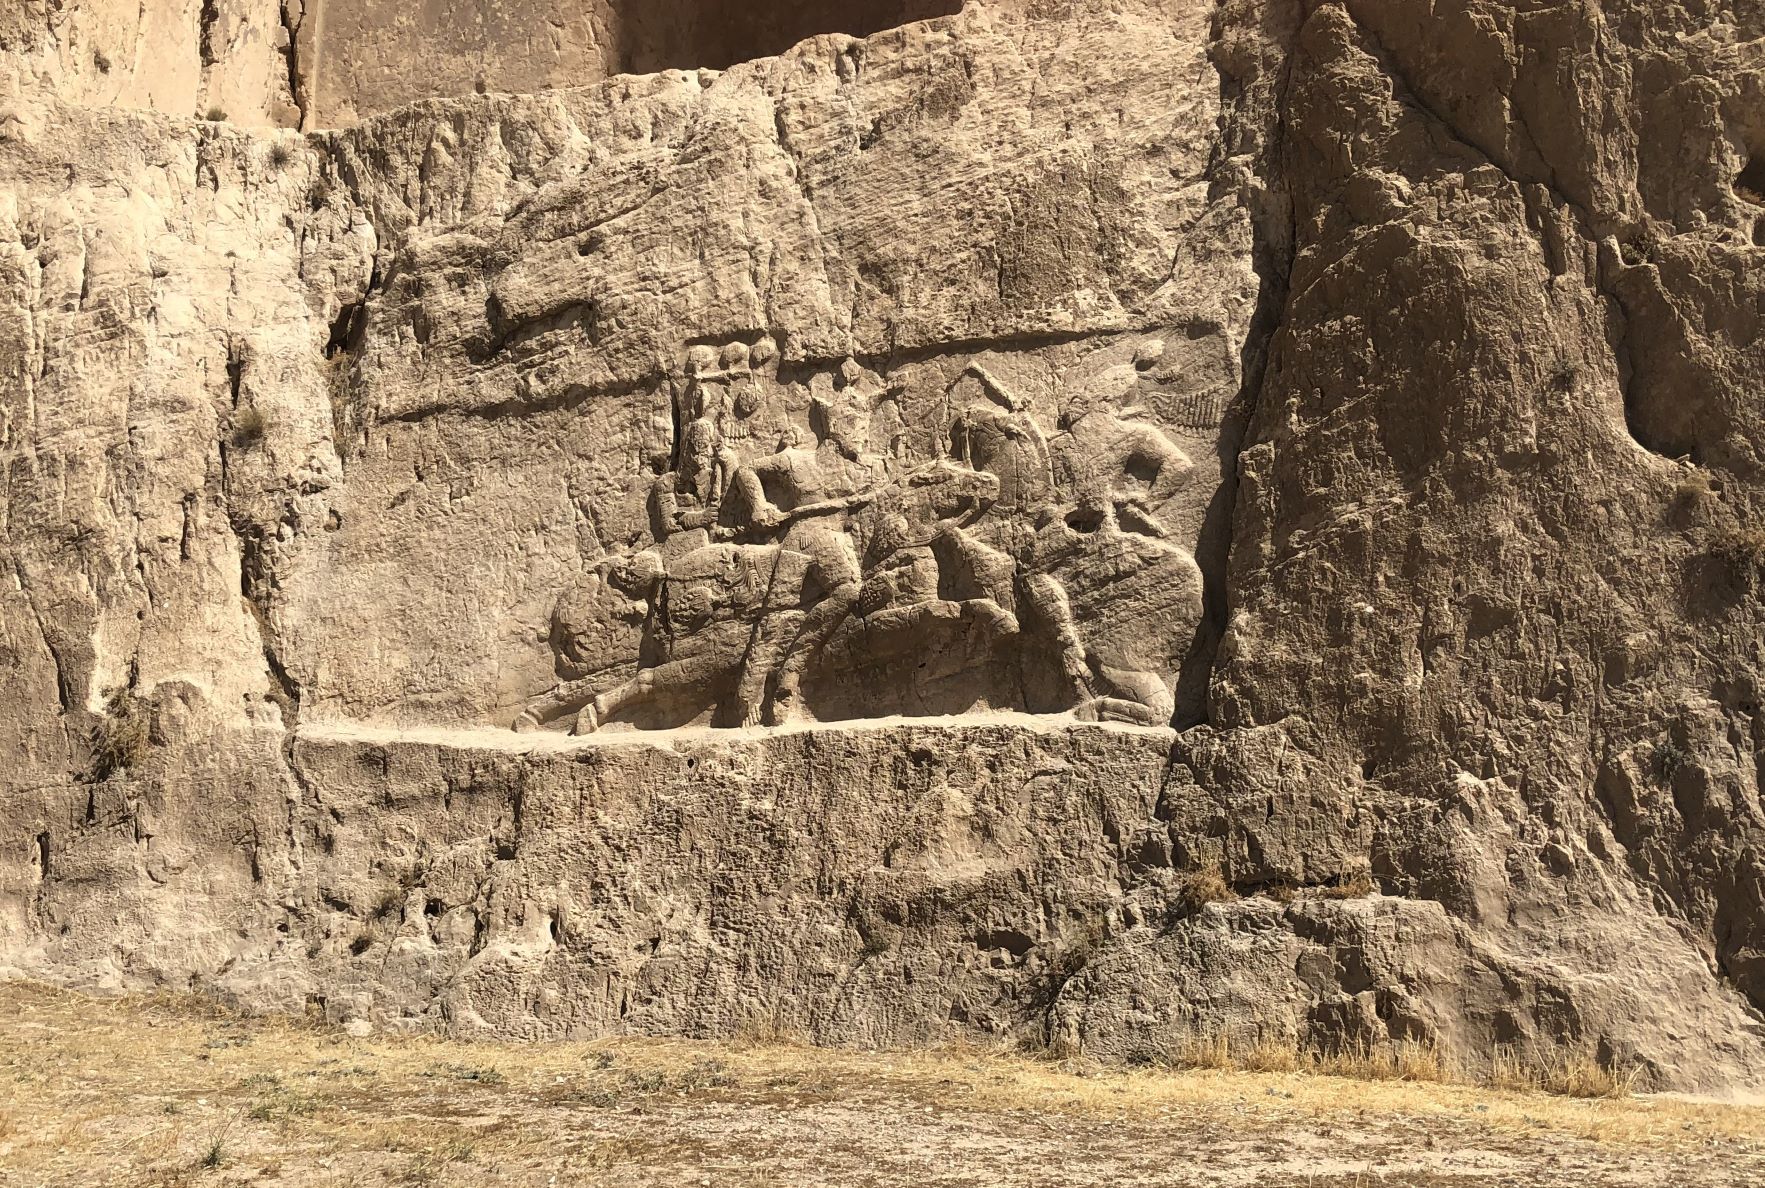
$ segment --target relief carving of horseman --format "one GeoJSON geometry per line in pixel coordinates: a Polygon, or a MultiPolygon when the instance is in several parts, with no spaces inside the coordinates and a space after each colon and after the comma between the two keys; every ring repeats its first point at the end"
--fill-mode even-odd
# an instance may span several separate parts
{"type": "MultiPolygon", "coordinates": [[[[734,405],[721,386],[732,380],[758,393],[751,353],[693,348],[675,468],[657,479],[652,496],[657,545],[605,559],[559,601],[552,634],[562,683],[526,707],[515,728],[532,729],[572,714],[577,733],[623,718],[646,724],[776,725],[817,710],[841,717],[916,711],[901,689],[918,683],[953,691],[939,704],[1069,711],[1081,717],[1160,726],[1174,714],[1174,679],[1201,613],[1201,574],[1164,519],[1191,466],[1157,425],[1136,418],[1132,400],[1140,377],[1132,364],[1108,369],[1075,390],[1055,439],[1047,439],[1031,407],[986,369],[971,365],[949,385],[949,421],[929,462],[905,462],[908,431],[892,389],[849,360],[834,392],[819,391],[809,400],[808,435],[789,431],[771,454],[729,444],[734,405]],[[886,454],[871,450],[870,435],[878,424],[889,438],[886,454]]],[[[746,398],[748,424],[777,415],[753,395],[746,398]]]]}

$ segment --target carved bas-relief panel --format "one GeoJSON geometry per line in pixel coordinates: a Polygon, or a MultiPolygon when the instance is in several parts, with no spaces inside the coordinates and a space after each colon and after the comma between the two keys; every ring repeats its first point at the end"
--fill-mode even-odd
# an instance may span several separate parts
{"type": "Polygon", "coordinates": [[[515,729],[775,725],[796,721],[1014,710],[1157,726],[1172,719],[1176,678],[1203,616],[1202,577],[1192,551],[1202,509],[1219,478],[1211,462],[1218,405],[1177,393],[1162,337],[1139,335],[1095,347],[941,358],[880,373],[850,358],[833,367],[784,369],[770,336],[688,347],[672,381],[672,448],[654,459],[641,522],[559,594],[549,634],[559,682],[522,708],[515,729]]]}
{"type": "MultiPolygon", "coordinates": [[[[1199,540],[1221,538],[1231,495],[1220,479],[1220,419],[1244,381],[1241,361],[1259,294],[1246,208],[1233,188],[1213,185],[1217,92],[1172,87],[1207,68],[1207,11],[1133,3],[1066,20],[992,4],[860,40],[828,36],[720,73],[675,71],[577,89],[404,108],[332,136],[329,255],[309,244],[303,269],[351,276],[315,310],[325,352],[304,381],[301,418],[272,418],[266,449],[235,451],[226,471],[265,657],[301,728],[643,730],[1024,711],[1160,724],[1201,697],[1199,540]],[[325,466],[285,482],[277,469],[313,453],[325,466]]],[[[265,348],[240,366],[241,400],[253,403],[283,355],[265,348]]]]}

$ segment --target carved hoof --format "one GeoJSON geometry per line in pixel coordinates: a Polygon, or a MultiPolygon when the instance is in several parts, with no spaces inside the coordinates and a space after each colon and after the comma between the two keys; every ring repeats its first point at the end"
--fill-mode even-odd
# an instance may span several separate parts
{"type": "Polygon", "coordinates": [[[512,729],[518,733],[531,733],[539,730],[542,724],[537,714],[531,710],[526,710],[519,714],[512,723],[512,729]]]}
{"type": "Polygon", "coordinates": [[[780,680],[774,694],[766,708],[765,719],[767,725],[772,726],[786,725],[795,720],[798,715],[798,690],[795,680],[787,676],[780,680]]]}
{"type": "Polygon", "coordinates": [[[571,733],[578,736],[590,734],[596,731],[600,723],[596,711],[595,705],[591,702],[578,713],[572,725],[571,733]]]}

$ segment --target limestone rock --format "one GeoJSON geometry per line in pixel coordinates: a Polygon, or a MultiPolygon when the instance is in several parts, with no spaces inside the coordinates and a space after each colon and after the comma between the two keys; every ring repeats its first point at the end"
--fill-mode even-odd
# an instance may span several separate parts
{"type": "Polygon", "coordinates": [[[515,0],[418,23],[399,4],[88,2],[0,15],[0,966],[83,985],[202,985],[255,1007],[319,1006],[339,1022],[546,1035],[792,1028],[826,1043],[913,1043],[967,1031],[1143,1060],[1201,1032],[1330,1045],[1421,1039],[1479,1060],[1500,1044],[1579,1047],[1673,1087],[1723,1087],[1765,1066],[1765,722],[1760,718],[1759,320],[1765,177],[1758,15],[1737,4],[1531,8],[1484,0],[1427,10],[1384,0],[1167,0],[690,6],[515,0]],[[1197,903],[1194,876],[1217,869],[1235,899],[1197,903]]]}

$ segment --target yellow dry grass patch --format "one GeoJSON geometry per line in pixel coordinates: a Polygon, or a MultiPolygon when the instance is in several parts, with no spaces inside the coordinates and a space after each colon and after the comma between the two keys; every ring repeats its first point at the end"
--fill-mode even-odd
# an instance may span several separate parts
{"type": "Polygon", "coordinates": [[[1642,1074],[1639,1066],[1617,1069],[1601,1063],[1591,1050],[1501,1048],[1494,1052],[1489,1070],[1480,1076],[1467,1073],[1453,1057],[1433,1044],[1401,1041],[1375,1047],[1356,1047],[1326,1052],[1264,1038],[1249,1043],[1235,1042],[1226,1034],[1192,1035],[1172,1046],[1165,1062],[1177,1068],[1248,1072],[1309,1073],[1366,1081],[1457,1082],[1504,1090],[1531,1091],[1576,1098],[1629,1098],[1642,1074]]]}
{"type": "MultiPolygon", "coordinates": [[[[422,1184],[477,1161],[542,1160],[557,1140],[548,1125],[639,1102],[777,1102],[782,1109],[814,1101],[893,1099],[933,1109],[1016,1115],[1165,1119],[1222,1116],[1254,1128],[1259,1118],[1338,1120],[1403,1117],[1586,1139],[1638,1150],[1704,1147],[1712,1140],[1765,1143],[1765,1110],[1661,1098],[1575,1100],[1526,1089],[1488,1089],[1445,1083],[1435,1056],[1423,1049],[1391,1055],[1389,1065],[1301,1060],[1290,1049],[1199,1044],[1182,1054],[1195,1068],[1098,1071],[968,1046],[886,1053],[815,1049],[780,1041],[721,1043],[642,1039],[530,1044],[475,1043],[420,1036],[379,1035],[360,1039],[290,1019],[238,1019],[187,997],[96,999],[15,983],[0,988],[0,1164],[25,1183],[74,1183],[80,1167],[127,1168],[126,1184],[193,1184],[209,1171],[248,1164],[259,1177],[343,1155],[365,1160],[383,1182],[422,1184]]],[[[582,1144],[581,1167],[609,1167],[644,1158],[644,1135],[608,1134],[582,1144]]]]}

